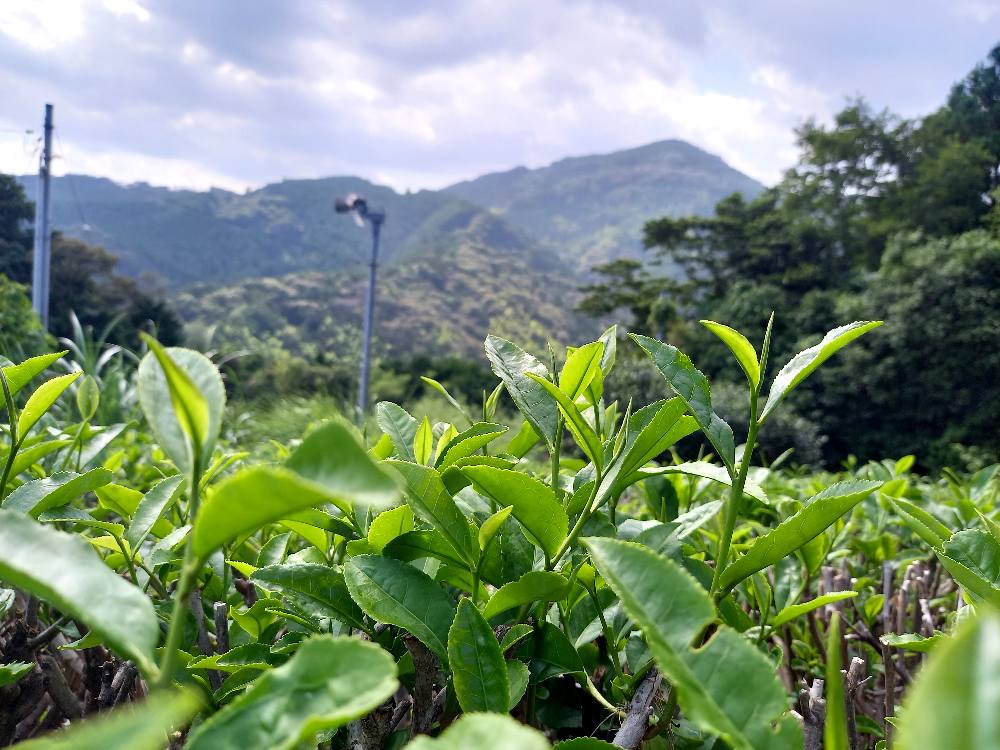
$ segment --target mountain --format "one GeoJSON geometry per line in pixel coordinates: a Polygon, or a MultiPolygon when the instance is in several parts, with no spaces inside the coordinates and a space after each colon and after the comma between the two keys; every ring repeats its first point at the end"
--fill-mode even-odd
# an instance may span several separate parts
{"type": "MultiPolygon", "coordinates": [[[[717,200],[737,190],[753,196],[763,188],[716,157],[681,141],[665,141],[626,151],[565,159],[539,169],[520,168],[488,175],[441,190],[401,193],[356,177],[285,180],[248,192],[174,190],[142,183],[125,186],[106,179],[72,175],[53,179],[53,226],[68,235],[106,247],[120,258],[119,272],[156,281],[168,292],[182,316],[195,326],[216,325],[218,337],[234,345],[279,344],[309,357],[318,349],[347,353],[355,346],[370,234],[332,210],[333,197],[356,191],[387,212],[380,257],[378,346],[382,354],[451,353],[476,356],[487,331],[506,333],[540,344],[549,337],[566,342],[597,327],[574,312],[579,287],[591,265],[616,257],[641,254],[641,224],[656,216],[710,212],[717,200]]],[[[22,181],[31,196],[37,180],[25,176],[22,181]]]]}
{"type": "Polygon", "coordinates": [[[764,186],[727,165],[722,159],[680,140],[666,140],[635,148],[604,154],[566,158],[539,169],[518,168],[484,176],[448,187],[446,192],[493,211],[541,241],[560,248],[583,271],[600,262],[623,256],[636,256],[641,250],[641,228],[652,217],[710,214],[718,200],[736,191],[750,197],[757,195],[764,186]]]}

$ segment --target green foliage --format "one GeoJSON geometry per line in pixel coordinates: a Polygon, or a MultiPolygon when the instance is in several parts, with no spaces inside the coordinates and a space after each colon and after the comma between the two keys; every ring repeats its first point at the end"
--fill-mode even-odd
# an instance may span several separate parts
{"type": "MultiPolygon", "coordinates": [[[[33,741],[123,746],[123,735],[155,747],[176,724],[175,745],[192,748],[339,748],[357,740],[365,747],[550,747],[541,729],[565,739],[558,747],[598,749],[636,732],[649,747],[797,748],[805,733],[792,713],[794,685],[826,675],[826,726],[807,711],[805,735],[827,734],[829,747],[850,747],[852,733],[877,734],[885,716],[850,713],[841,682],[841,650],[866,656],[881,691],[894,691],[881,651],[948,653],[955,624],[1000,599],[999,470],[929,479],[913,475],[914,456],[814,475],[759,465],[757,437],[761,421],[785,408],[784,397],[872,323],[847,325],[770,377],[771,324],[759,349],[733,327],[711,324],[737,358],[729,368],[746,376],[742,451],[714,409],[712,384],[680,349],[645,336],[635,338],[663,379],[651,404],[615,401],[606,385],[631,358],[616,346],[614,329],[545,366],[512,342],[491,338],[485,344],[499,381],[483,384],[482,422],[440,382],[432,390],[453,421],[383,401],[364,434],[337,417],[277,447],[266,461],[233,445],[218,368],[203,355],[150,342],[150,352],[135,366],[145,419],[108,434],[97,421],[104,392],[68,394],[73,374],[43,379],[53,356],[5,367],[7,421],[0,537],[0,632],[0,688],[29,722],[0,727],[3,742],[19,729],[34,738],[49,721],[31,716],[33,689],[50,689],[52,716],[71,720],[67,733],[33,741]],[[95,673],[108,659],[117,673],[135,663],[145,687],[119,690],[104,708],[149,696],[133,712],[90,717],[95,673]],[[722,454],[683,461],[697,432],[722,454]],[[60,689],[69,651],[86,678],[60,689]],[[907,597],[881,578],[882,563],[899,568],[907,597]],[[495,409],[502,389],[512,396],[517,415],[495,409]],[[203,693],[200,704],[173,690],[178,683],[203,693]],[[851,590],[830,589],[834,563],[851,590]],[[921,633],[893,633],[888,625],[915,623],[921,633]],[[922,565],[933,556],[941,566],[933,577],[922,565]],[[61,468],[75,457],[79,472],[61,468]]],[[[955,690],[967,690],[967,673],[956,676],[955,690]]]]}

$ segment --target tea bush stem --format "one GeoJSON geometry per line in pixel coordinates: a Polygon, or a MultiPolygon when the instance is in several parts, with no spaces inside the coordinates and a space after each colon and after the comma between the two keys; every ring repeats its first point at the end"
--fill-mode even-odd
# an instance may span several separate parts
{"type": "Polygon", "coordinates": [[[718,594],[719,582],[722,571],[726,566],[739,509],[759,429],[757,414],[757,406],[758,396],[757,389],[752,389],[750,399],[750,421],[747,438],[738,473],[733,482],[725,510],[724,525],[719,541],[719,545],[711,591],[713,595],[718,594]]]}

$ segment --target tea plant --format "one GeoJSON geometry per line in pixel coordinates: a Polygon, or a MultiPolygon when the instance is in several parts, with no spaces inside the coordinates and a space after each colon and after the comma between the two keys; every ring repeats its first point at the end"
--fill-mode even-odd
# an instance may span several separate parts
{"type": "MultiPolygon", "coordinates": [[[[500,382],[473,417],[437,381],[428,381],[461,415],[460,424],[432,423],[388,402],[374,409],[380,435],[368,445],[348,423],[333,419],[287,448],[281,463],[262,464],[219,440],[226,394],[213,362],[193,350],[162,347],[153,339],[136,372],[136,392],[156,447],[123,430],[102,441],[91,386],[76,390],[77,423],[55,420],[49,412],[81,373],[46,380],[22,403],[19,394],[62,355],[46,355],[0,369],[8,422],[0,500],[0,601],[0,745],[29,740],[24,747],[123,748],[437,748],[605,748],[821,748],[859,748],[890,740],[897,695],[922,653],[945,641],[955,619],[973,620],[944,651],[962,657],[993,628],[991,614],[976,620],[951,581],[956,580],[972,605],[1000,602],[1000,539],[986,482],[931,483],[908,475],[907,462],[860,467],[839,477],[797,476],[754,464],[756,439],[784,398],[830,356],[880,323],[863,321],[838,328],[782,366],[764,395],[771,324],[758,350],[737,330],[705,321],[732,352],[747,381],[747,442],[737,447],[732,428],[714,413],[708,380],[679,349],[647,337],[632,336],[665,379],[664,399],[643,407],[604,401],[605,383],[616,363],[616,329],[547,365],[509,341],[489,336],[485,352],[500,382]],[[936,498],[965,491],[981,495],[949,499],[957,525],[983,525],[954,533],[934,515],[936,498]],[[680,441],[699,434],[714,454],[682,461],[680,441]],[[503,390],[519,411],[516,426],[495,422],[503,390]]],[[[899,745],[916,748],[921,708],[936,699],[935,686],[916,688],[899,745]]],[[[968,736],[982,743],[996,728],[977,720],[968,736]]]]}

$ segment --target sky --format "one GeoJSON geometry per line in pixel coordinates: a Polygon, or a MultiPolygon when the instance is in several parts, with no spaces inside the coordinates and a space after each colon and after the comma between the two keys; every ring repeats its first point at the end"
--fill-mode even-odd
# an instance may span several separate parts
{"type": "Polygon", "coordinates": [[[566,156],[613,151],[671,137],[690,141],[765,183],[774,183],[795,160],[794,128],[810,117],[826,123],[848,98],[863,93],[873,105],[915,118],[941,105],[949,88],[1000,40],[1000,0],[434,0],[0,0],[0,172],[33,173],[44,102],[55,104],[55,170],[201,190],[214,186],[239,191],[287,178],[354,174],[401,189],[433,188],[518,165],[541,166],[566,156]]]}

